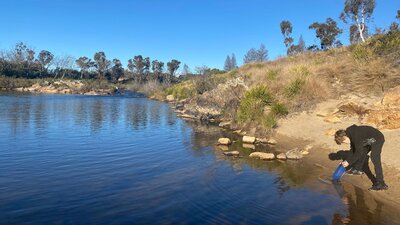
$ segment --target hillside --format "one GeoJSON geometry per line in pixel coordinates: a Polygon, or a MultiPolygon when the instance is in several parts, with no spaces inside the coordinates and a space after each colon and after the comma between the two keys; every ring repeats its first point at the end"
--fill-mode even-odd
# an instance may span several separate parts
{"type": "MultiPolygon", "coordinates": [[[[167,90],[165,95],[170,94],[169,99],[173,96],[175,100],[185,100],[180,102],[179,106],[185,105],[181,113],[193,116],[200,119],[215,121],[230,121],[232,129],[246,131],[258,136],[262,136],[271,133],[272,129],[277,127],[279,118],[289,116],[294,113],[315,109],[316,104],[331,99],[339,99],[350,96],[358,96],[363,99],[367,97],[382,98],[388,90],[400,84],[400,31],[370,38],[366,43],[340,48],[336,48],[321,52],[308,52],[291,57],[284,57],[273,61],[247,64],[239,68],[224,74],[203,76],[179,84],[167,90]]],[[[354,113],[363,116],[368,110],[357,106],[354,113]]]]}

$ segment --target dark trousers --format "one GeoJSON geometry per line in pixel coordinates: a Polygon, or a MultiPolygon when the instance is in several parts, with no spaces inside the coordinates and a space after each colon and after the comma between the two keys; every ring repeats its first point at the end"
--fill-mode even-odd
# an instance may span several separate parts
{"type": "Polygon", "coordinates": [[[377,183],[384,183],[383,173],[382,169],[381,158],[382,146],[383,148],[384,141],[378,141],[368,146],[365,147],[369,149],[367,149],[360,159],[356,161],[352,167],[357,170],[364,171],[366,174],[374,184],[377,183]],[[374,177],[368,165],[369,158],[368,155],[369,152],[371,152],[371,160],[374,166],[376,177],[374,177]]]}

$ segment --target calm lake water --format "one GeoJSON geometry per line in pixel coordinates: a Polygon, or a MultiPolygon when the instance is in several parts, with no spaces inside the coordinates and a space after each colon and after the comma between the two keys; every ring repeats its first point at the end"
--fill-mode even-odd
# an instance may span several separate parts
{"type": "MultiPolygon", "coordinates": [[[[242,147],[240,141],[229,148],[240,151],[242,157],[236,158],[224,156],[221,148],[214,146],[218,138],[227,135],[218,127],[178,119],[168,104],[149,100],[139,95],[111,96],[80,96],[28,95],[1,93],[0,98],[0,224],[274,224],[313,224],[317,225],[340,224],[345,220],[350,224],[399,224],[400,219],[396,208],[391,208],[375,200],[369,193],[349,185],[335,186],[324,184],[317,180],[319,171],[304,160],[296,162],[267,162],[251,159],[247,157],[252,150],[242,147]]],[[[262,149],[270,151],[275,149],[262,149]]]]}

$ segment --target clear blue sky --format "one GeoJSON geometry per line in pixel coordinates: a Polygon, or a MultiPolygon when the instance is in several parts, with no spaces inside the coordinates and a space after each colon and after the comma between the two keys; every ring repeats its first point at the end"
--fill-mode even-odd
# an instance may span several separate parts
{"type": "MultiPolygon", "coordinates": [[[[302,33],[307,45],[318,44],[314,32],[307,27],[315,21],[322,22],[329,16],[337,21],[343,7],[344,0],[295,0],[277,1],[255,0],[103,0],[2,0],[0,11],[0,50],[8,50],[19,41],[25,42],[38,52],[44,48],[57,55],[87,56],[92,58],[95,52],[104,51],[109,59],[119,58],[125,66],[128,59],[138,54],[165,62],[175,58],[186,64],[193,70],[195,66],[205,65],[209,67],[222,69],[227,54],[235,53],[239,64],[242,64],[243,56],[250,48],[257,47],[263,42],[269,51],[269,58],[273,59],[286,53],[279,25],[282,20],[292,21],[295,43],[302,33]]],[[[374,19],[371,25],[373,30],[377,27],[387,27],[395,20],[396,12],[400,7],[400,0],[377,0],[377,6],[374,13],[374,19]]],[[[348,27],[339,22],[340,27],[347,31],[340,36],[343,43],[348,44],[348,27]]]]}

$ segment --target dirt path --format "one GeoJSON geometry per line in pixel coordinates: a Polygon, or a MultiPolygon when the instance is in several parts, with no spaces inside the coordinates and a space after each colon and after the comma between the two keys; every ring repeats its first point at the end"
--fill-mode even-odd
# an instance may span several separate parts
{"type": "MultiPolygon", "coordinates": [[[[318,116],[325,112],[333,110],[337,104],[344,100],[330,100],[320,104],[311,112],[305,112],[290,116],[290,117],[279,121],[279,126],[276,131],[277,140],[281,136],[285,136],[303,140],[306,142],[311,142],[315,147],[311,150],[321,157],[313,160],[318,160],[320,164],[325,165],[333,171],[339,162],[335,161],[330,161],[327,154],[341,150],[349,150],[349,145],[336,145],[333,139],[334,132],[338,129],[344,129],[353,124],[360,124],[359,118],[354,117],[342,119],[336,123],[329,123],[324,121],[324,117],[318,116]]],[[[395,130],[382,130],[385,136],[386,141],[382,153],[382,158],[385,181],[389,186],[389,190],[380,192],[374,192],[373,195],[378,198],[394,202],[400,205],[400,157],[398,143],[400,143],[400,129],[395,130]]],[[[345,179],[352,184],[366,190],[372,185],[364,174],[362,177],[346,176],[345,179]]],[[[370,166],[373,172],[373,165],[370,166]]]]}

